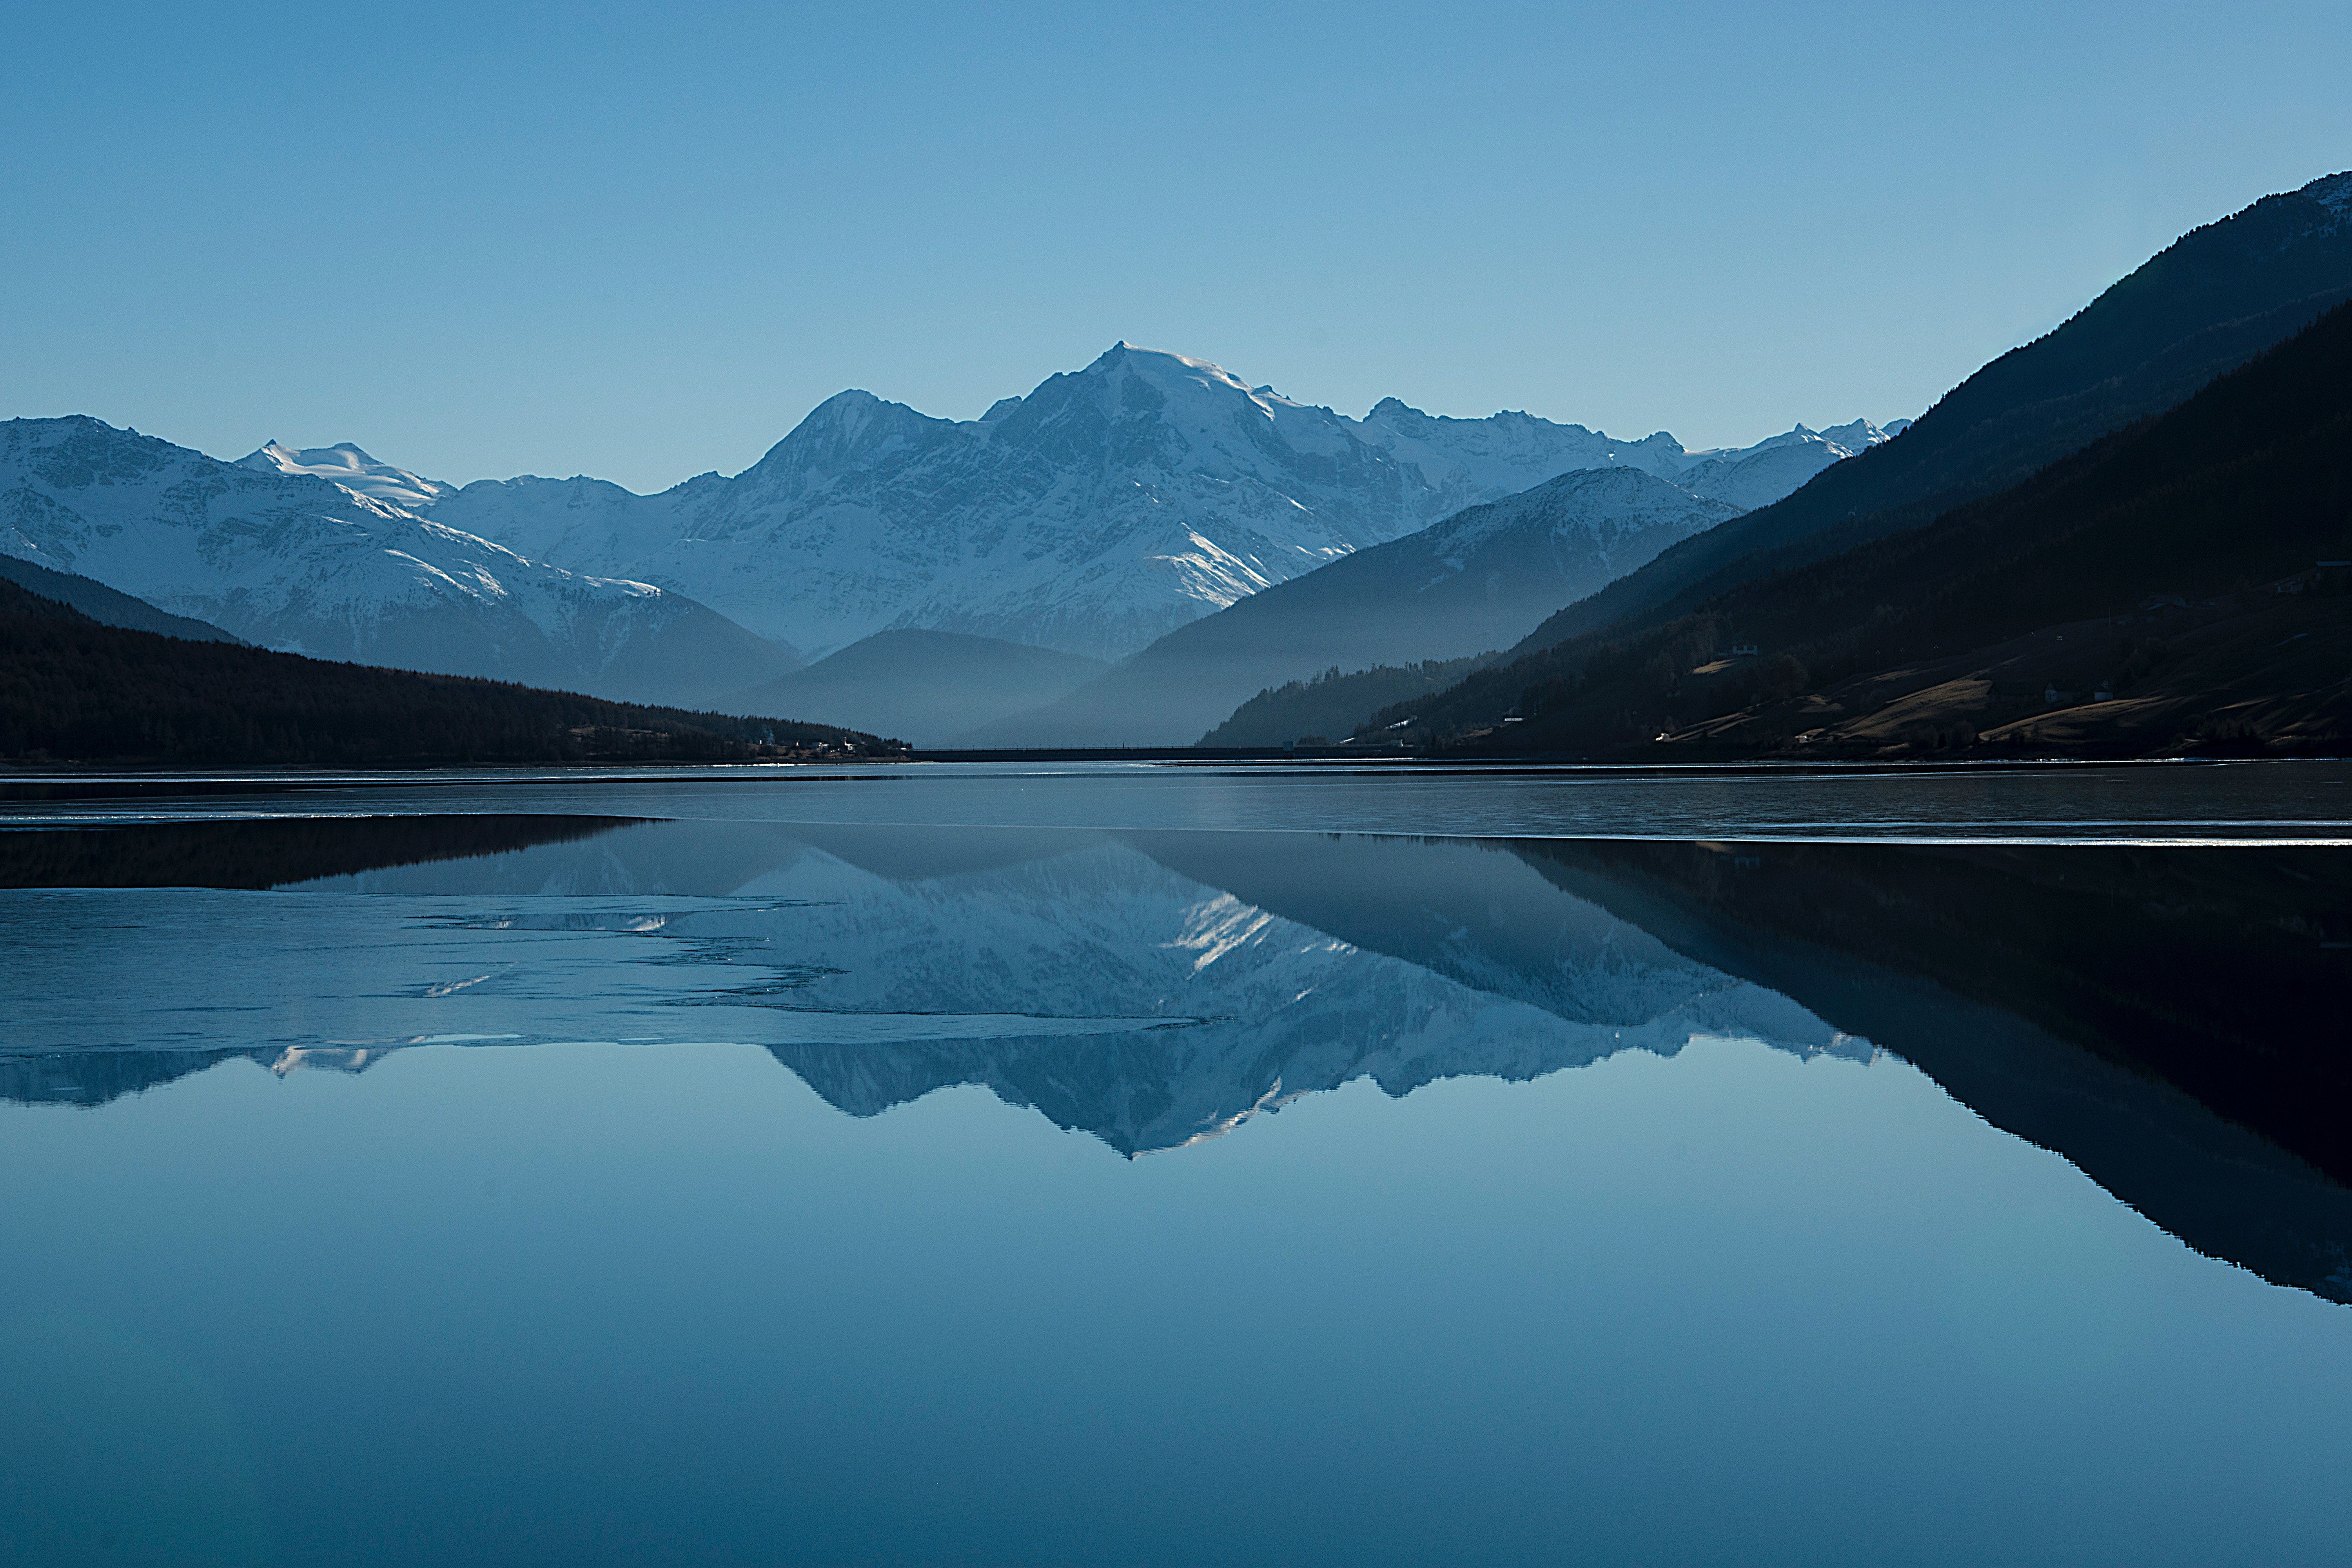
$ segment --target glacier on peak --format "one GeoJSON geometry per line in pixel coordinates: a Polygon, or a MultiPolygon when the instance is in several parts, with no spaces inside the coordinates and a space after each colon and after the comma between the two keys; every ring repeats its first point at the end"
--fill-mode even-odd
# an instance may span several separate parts
{"type": "Polygon", "coordinates": [[[1631,442],[1517,412],[1469,420],[1426,414],[1391,397],[1358,420],[1247,383],[1211,361],[1118,342],[1083,368],[1049,376],[1024,396],[1001,398],[977,421],[942,420],[857,389],[829,397],[750,468],[729,479],[709,474],[651,497],[589,479],[484,480],[434,496],[431,515],[535,558],[665,585],[814,656],[887,628],[980,634],[1100,658],[1122,658],[1170,631],[1346,555],[1577,469],[1626,465],[1742,509],[1777,499],[1880,433],[1859,420],[1830,439],[1803,429],[1749,448],[1692,454],[1664,431],[1631,442]]]}
{"type": "Polygon", "coordinates": [[[236,462],[238,466],[265,472],[313,476],[339,485],[354,495],[413,512],[455,492],[458,487],[427,479],[375,459],[352,442],[339,443],[328,447],[292,449],[272,440],[236,462]]]}

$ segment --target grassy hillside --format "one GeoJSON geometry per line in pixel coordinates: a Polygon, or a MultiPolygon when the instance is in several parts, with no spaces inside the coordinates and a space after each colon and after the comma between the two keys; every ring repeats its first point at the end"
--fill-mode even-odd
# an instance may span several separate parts
{"type": "Polygon", "coordinates": [[[897,743],[828,726],[638,706],[470,678],[433,676],[317,660],[228,643],[192,641],[100,624],[62,603],[0,581],[0,760],[202,765],[309,764],[370,766],[607,760],[731,761],[898,754],[897,743]]]}

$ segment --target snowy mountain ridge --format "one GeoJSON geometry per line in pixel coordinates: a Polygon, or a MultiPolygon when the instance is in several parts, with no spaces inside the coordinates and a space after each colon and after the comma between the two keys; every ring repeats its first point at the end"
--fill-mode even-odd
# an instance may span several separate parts
{"type": "Polygon", "coordinates": [[[563,571],[310,470],[347,469],[372,485],[392,473],[353,447],[326,449],[352,460],[305,465],[312,451],[234,464],[83,416],[0,423],[0,552],[87,577],[274,649],[410,668],[519,680],[635,700],[670,700],[740,681],[744,668],[788,668],[790,656],[691,600],[645,583],[563,571]]]}
{"type": "Polygon", "coordinates": [[[307,475],[329,480],[360,498],[413,512],[457,491],[456,486],[424,479],[408,471],[375,460],[353,443],[341,443],[328,447],[294,450],[272,440],[237,462],[239,466],[265,472],[307,475]]]}
{"type": "Polygon", "coordinates": [[[1887,436],[1864,420],[1818,434],[1801,427],[1748,449],[1691,453],[1664,432],[1633,442],[1515,412],[1474,420],[1429,416],[1391,397],[1358,420],[1252,385],[1211,362],[1118,343],[1083,370],[1051,376],[1025,396],[1003,398],[977,421],[940,420],[859,390],[829,397],[751,468],[730,479],[709,473],[649,497],[597,479],[525,477],[437,489],[421,507],[432,517],[537,558],[669,586],[814,654],[890,627],[968,632],[1105,658],[1122,658],[1172,629],[1357,550],[1405,536],[1463,510],[1580,468],[1627,465],[1743,509],[1788,492],[1835,460],[1887,436]]]}

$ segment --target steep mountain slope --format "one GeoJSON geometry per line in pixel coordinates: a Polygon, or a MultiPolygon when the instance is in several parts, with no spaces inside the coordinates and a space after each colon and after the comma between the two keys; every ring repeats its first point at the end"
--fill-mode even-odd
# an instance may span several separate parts
{"type": "MultiPolygon", "coordinates": [[[[1119,343],[1082,371],[1052,376],[1024,397],[1003,398],[979,421],[947,422],[854,390],[827,400],[754,466],[730,479],[706,474],[658,496],[641,497],[594,479],[483,481],[434,500],[430,516],[534,556],[672,586],[806,651],[834,649],[881,629],[920,628],[982,635],[1103,658],[1124,657],[1178,626],[1339,558],[1572,469],[1621,465],[1670,477],[1696,467],[1723,495],[1777,495],[1852,448],[1800,430],[1759,448],[1694,454],[1663,433],[1633,443],[1514,413],[1475,421],[1430,416],[1391,398],[1360,421],[1252,387],[1213,363],[1119,343]]],[[[1865,446],[1880,433],[1858,421],[1843,439],[1865,446]]]]}
{"type": "Polygon", "coordinates": [[[1605,630],[1614,633],[1680,614],[1731,584],[1790,568],[1872,537],[1923,523],[1954,504],[1999,490],[2129,422],[2175,406],[2219,374],[2290,336],[2352,293],[2352,172],[2327,176],[2191,232],[2115,285],[2055,331],[1983,366],[1894,440],[1827,471],[1780,502],[1668,552],[1640,572],[1566,609],[1534,632],[1518,652],[1605,630]]]}
{"type": "Polygon", "coordinates": [[[167,613],[141,599],[109,587],[90,578],[50,569],[7,554],[0,554],[0,578],[43,598],[63,604],[99,623],[194,641],[236,642],[240,639],[209,623],[167,613]]]}
{"type": "Polygon", "coordinates": [[[2344,306],[2165,415],[2113,435],[1998,496],[1953,510],[1934,522],[1714,596],[1694,613],[1592,652],[1565,644],[1480,673],[1418,709],[1425,732],[1485,729],[1515,705],[1525,721],[1475,742],[1487,748],[1610,754],[1630,748],[1703,755],[1792,750],[1811,754],[1901,754],[1979,748],[2132,754],[2229,744],[2336,752],[2352,742],[2352,305],[2344,306]],[[1730,645],[1760,647],[1758,658],[1716,659],[1730,645]]]}
{"type": "Polygon", "coordinates": [[[530,562],[505,548],[358,494],[317,476],[226,464],[169,443],[79,416],[0,424],[0,552],[82,575],[270,647],[416,669],[524,680],[621,697],[697,700],[790,666],[790,656],[698,603],[644,584],[581,575],[530,562]]]}
{"type": "Polygon", "coordinates": [[[1560,604],[1633,569],[1674,542],[1738,515],[1733,505],[1703,500],[1636,468],[1575,470],[1501,501],[1469,508],[1416,534],[1359,552],[1181,628],[1051,708],[976,730],[976,743],[1012,745],[1183,744],[1194,740],[1265,687],[1327,669],[1454,658],[1507,646],[1560,604]]]}
{"type": "Polygon", "coordinates": [[[963,634],[912,630],[881,631],[811,666],[722,700],[720,707],[750,712],[789,712],[822,722],[850,723],[922,746],[934,746],[978,723],[1052,702],[1103,669],[1101,662],[1066,653],[963,634]]]}
{"type": "Polygon", "coordinates": [[[321,661],[219,641],[193,641],[100,624],[66,605],[0,582],[0,757],[23,760],[142,762],[206,765],[282,763],[396,766],[478,762],[561,762],[602,758],[710,761],[897,755],[877,738],[824,726],[636,706],[496,682],[321,661]]]}

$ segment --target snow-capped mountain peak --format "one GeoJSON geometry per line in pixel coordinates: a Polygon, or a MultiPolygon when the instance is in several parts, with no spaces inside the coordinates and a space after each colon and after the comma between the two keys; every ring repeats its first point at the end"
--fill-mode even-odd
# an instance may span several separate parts
{"type": "Polygon", "coordinates": [[[320,478],[339,485],[355,496],[415,512],[458,490],[457,486],[420,477],[413,472],[376,460],[354,443],[345,442],[324,447],[294,449],[272,440],[238,461],[238,466],[261,471],[320,478]]]}
{"type": "Polygon", "coordinates": [[[301,451],[272,445],[236,464],[80,417],[0,422],[0,552],[89,577],[170,610],[207,620],[266,647],[412,668],[498,677],[627,698],[679,700],[740,686],[745,669],[789,668],[791,657],[688,598],[637,581],[577,574],[536,562],[438,518],[425,519],[318,471],[415,479],[350,446],[301,451]]]}
{"type": "Polygon", "coordinates": [[[1181,626],[1343,556],[1574,470],[1627,466],[1742,509],[1777,499],[1878,435],[1866,422],[1839,427],[1834,440],[1802,427],[1752,448],[1691,454],[1664,431],[1633,441],[1517,412],[1470,419],[1429,415],[1390,397],[1358,420],[1251,383],[1212,361],[1119,341],[1082,368],[1049,376],[1025,395],[1000,399],[978,420],[939,419],[859,389],[830,396],[749,468],[730,479],[707,476],[652,497],[588,479],[482,481],[428,500],[435,517],[539,559],[671,587],[814,656],[887,628],[982,634],[1097,658],[1121,658],[1181,626]]]}

